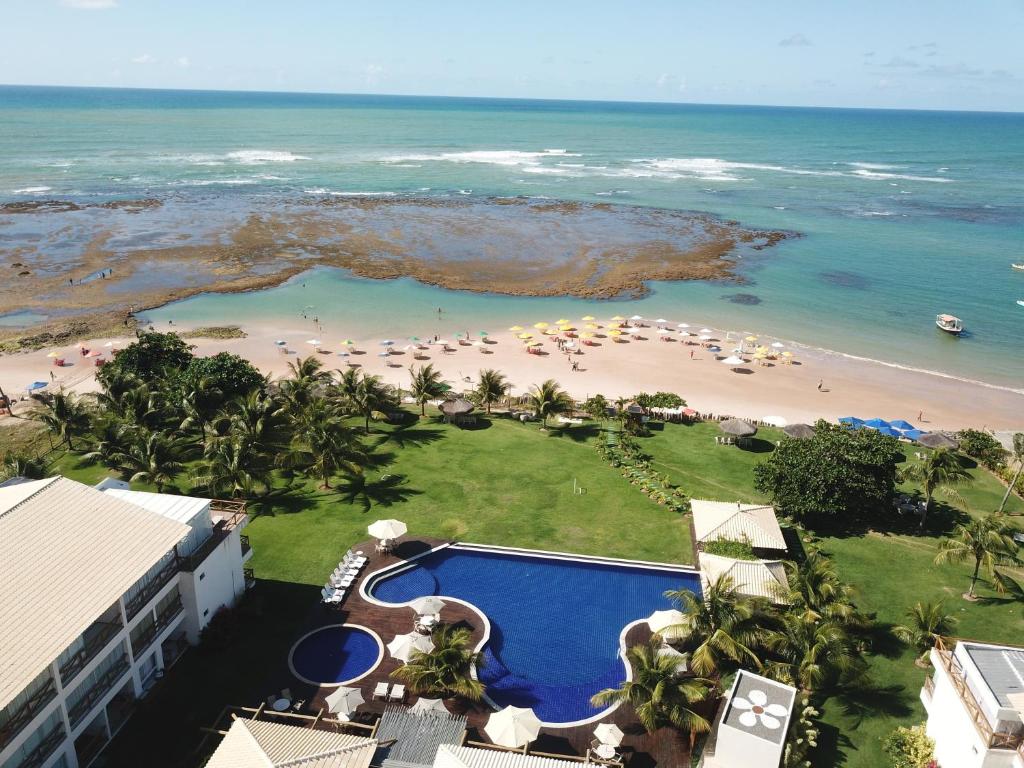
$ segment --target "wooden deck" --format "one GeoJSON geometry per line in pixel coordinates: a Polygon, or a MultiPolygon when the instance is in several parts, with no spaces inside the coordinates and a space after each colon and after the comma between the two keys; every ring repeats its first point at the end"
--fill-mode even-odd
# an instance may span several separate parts
{"type": "MultiPolygon", "coordinates": [[[[414,615],[410,608],[388,608],[368,602],[359,594],[359,587],[366,578],[381,568],[398,563],[443,543],[435,538],[404,542],[390,555],[374,554],[374,543],[369,541],[353,546],[353,550],[361,550],[370,560],[339,607],[313,606],[306,622],[296,633],[296,639],[317,628],[333,624],[352,623],[372,629],[387,643],[396,635],[412,632],[414,615]]],[[[648,735],[637,721],[631,706],[623,705],[602,720],[617,724],[625,734],[622,751],[630,767],[668,766],[672,768],[689,765],[690,739],[671,729],[663,729],[648,735]]],[[[578,757],[585,756],[597,722],[588,725],[561,729],[545,728],[530,746],[531,751],[578,757]]],[[[324,706],[324,700],[334,689],[314,687],[296,679],[284,658],[278,669],[268,670],[268,694],[289,687],[295,700],[304,700],[303,713],[315,714],[324,706]]],[[[383,712],[385,702],[371,700],[374,689],[378,682],[393,682],[390,675],[400,664],[385,652],[383,660],[373,671],[352,686],[360,688],[367,703],[361,707],[357,720],[370,724],[383,712]]],[[[484,703],[474,704],[460,700],[446,702],[453,712],[466,715],[468,720],[467,740],[488,743],[483,726],[492,710],[484,703]]],[[[440,616],[443,622],[465,626],[470,629],[476,642],[482,639],[483,625],[477,612],[457,603],[447,603],[440,616]]],[[[646,626],[636,626],[626,636],[629,645],[646,641],[651,636],[646,626]]],[[[406,704],[414,703],[416,697],[409,694],[406,704]]]]}

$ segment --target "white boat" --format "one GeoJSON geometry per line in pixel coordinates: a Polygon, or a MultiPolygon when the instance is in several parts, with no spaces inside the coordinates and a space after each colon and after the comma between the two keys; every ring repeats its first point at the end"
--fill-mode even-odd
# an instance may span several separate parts
{"type": "Polygon", "coordinates": [[[1016,303],[1021,306],[1024,307],[1024,300],[1018,300],[1016,303]]]}
{"type": "Polygon", "coordinates": [[[1013,269],[1024,271],[1024,263],[1012,263],[1011,265],[1013,269]]]}
{"type": "Polygon", "coordinates": [[[955,335],[959,335],[963,330],[962,321],[957,317],[947,314],[938,314],[935,320],[936,326],[943,331],[955,335]]]}

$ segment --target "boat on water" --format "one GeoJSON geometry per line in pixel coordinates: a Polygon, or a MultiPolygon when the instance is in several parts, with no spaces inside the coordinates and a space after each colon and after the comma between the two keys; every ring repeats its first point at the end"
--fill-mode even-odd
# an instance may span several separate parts
{"type": "Polygon", "coordinates": [[[1024,307],[1024,300],[1018,300],[1016,303],[1021,306],[1024,307]]]}
{"type": "Polygon", "coordinates": [[[1024,263],[1012,263],[1011,265],[1013,269],[1024,271],[1024,263]]]}
{"type": "Polygon", "coordinates": [[[935,320],[936,325],[940,330],[953,335],[959,335],[963,330],[963,325],[961,319],[952,315],[946,314],[938,314],[935,320]]]}

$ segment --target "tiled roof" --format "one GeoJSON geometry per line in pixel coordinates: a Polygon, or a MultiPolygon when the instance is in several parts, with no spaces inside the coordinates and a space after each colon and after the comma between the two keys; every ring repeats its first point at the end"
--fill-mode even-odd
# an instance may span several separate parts
{"type": "Polygon", "coordinates": [[[187,534],[190,528],[77,482],[62,477],[0,488],[0,709],[10,702],[187,534]]]}
{"type": "Polygon", "coordinates": [[[786,544],[774,510],[771,506],[712,501],[692,499],[691,506],[696,537],[699,542],[726,539],[739,541],[746,539],[754,548],[786,550],[786,544]]]}

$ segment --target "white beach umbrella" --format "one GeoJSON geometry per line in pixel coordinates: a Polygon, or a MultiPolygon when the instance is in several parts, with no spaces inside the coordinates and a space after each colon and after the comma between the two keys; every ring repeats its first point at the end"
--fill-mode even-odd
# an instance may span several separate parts
{"type": "Polygon", "coordinates": [[[350,353],[346,351],[337,352],[338,356],[345,357],[347,357],[346,358],[350,356],[350,353]]]}
{"type": "Polygon", "coordinates": [[[780,349],[784,348],[785,345],[783,343],[776,341],[771,344],[771,348],[772,347],[776,349],[780,349]]]}
{"type": "Polygon", "coordinates": [[[513,749],[521,747],[536,739],[539,733],[541,723],[532,709],[509,706],[489,716],[483,730],[495,745],[513,749]]]}
{"type": "Polygon", "coordinates": [[[404,663],[408,663],[416,652],[428,653],[434,649],[434,645],[429,635],[424,635],[413,632],[396,636],[387,646],[390,656],[404,663]]]}
{"type": "Polygon", "coordinates": [[[701,334],[708,334],[712,333],[712,330],[708,328],[702,328],[700,331],[701,334]]]}
{"type": "Polygon", "coordinates": [[[678,610],[674,609],[664,610],[656,611],[647,618],[647,623],[652,632],[660,634],[666,638],[670,638],[678,633],[671,631],[665,632],[671,627],[677,626],[685,622],[686,618],[685,614],[678,610]]]}
{"type": "Polygon", "coordinates": [[[698,337],[702,341],[707,341],[711,339],[712,338],[711,336],[706,334],[703,334],[698,337]]]}
{"type": "Polygon", "coordinates": [[[446,603],[436,596],[423,596],[411,602],[410,606],[418,615],[423,616],[431,615],[439,613],[445,607],[446,603]]]}
{"type": "Polygon", "coordinates": [[[660,335],[670,334],[670,330],[666,328],[658,328],[656,332],[660,335]]]}
{"type": "Polygon", "coordinates": [[[746,362],[743,359],[735,355],[730,355],[732,356],[727,357],[720,361],[722,363],[731,367],[735,367],[743,364],[746,362]]]}
{"type": "Polygon", "coordinates": [[[642,316],[638,315],[635,315],[631,316],[630,320],[634,321],[638,321],[643,319],[642,316]]]}
{"type": "Polygon", "coordinates": [[[306,343],[313,346],[320,346],[322,342],[318,339],[310,339],[306,341],[306,343]]]}
{"type": "Polygon", "coordinates": [[[687,654],[681,652],[669,645],[663,644],[657,651],[657,657],[668,657],[676,661],[676,665],[675,669],[676,673],[682,673],[687,671],[688,667],[688,658],[687,654]]]}
{"type": "Polygon", "coordinates": [[[383,346],[392,346],[395,344],[395,340],[386,339],[379,342],[379,344],[383,346]]]}
{"type": "Polygon", "coordinates": [[[436,713],[440,713],[449,714],[442,699],[425,698],[421,697],[408,709],[409,713],[418,715],[436,713]]]}
{"type": "Polygon", "coordinates": [[[440,339],[435,343],[442,345],[447,345],[450,343],[446,340],[444,339],[440,339]]]}
{"type": "Polygon", "coordinates": [[[655,321],[658,324],[664,324],[668,322],[665,318],[660,318],[655,321]]]}
{"type": "Polygon", "coordinates": [[[635,327],[629,327],[624,329],[625,332],[631,334],[638,334],[642,332],[642,329],[635,327]]]}
{"type": "Polygon", "coordinates": [[[613,723],[601,723],[594,729],[594,735],[601,743],[616,747],[620,746],[624,737],[624,733],[618,726],[613,723]]]}
{"type": "Polygon", "coordinates": [[[408,530],[407,526],[404,522],[394,519],[378,520],[368,526],[368,533],[375,538],[383,540],[386,539],[396,539],[406,534],[408,530]]]}
{"type": "Polygon", "coordinates": [[[104,347],[109,348],[116,346],[116,342],[110,341],[106,343],[105,342],[104,347]]]}
{"type": "Polygon", "coordinates": [[[325,702],[329,712],[345,716],[349,716],[353,714],[357,707],[365,703],[365,701],[360,690],[355,688],[341,686],[325,698],[325,702]]]}
{"type": "Polygon", "coordinates": [[[689,328],[691,326],[687,323],[683,322],[677,324],[677,327],[685,329],[685,328],[689,328]]]}
{"type": "Polygon", "coordinates": [[[385,351],[379,352],[377,356],[379,357],[386,358],[390,356],[390,354],[386,349],[385,351]]]}
{"type": "Polygon", "coordinates": [[[789,423],[788,420],[783,417],[775,415],[770,415],[762,417],[761,421],[772,426],[779,427],[785,427],[789,423]]]}

